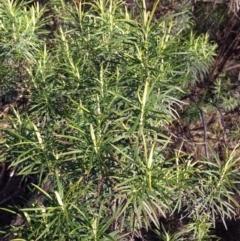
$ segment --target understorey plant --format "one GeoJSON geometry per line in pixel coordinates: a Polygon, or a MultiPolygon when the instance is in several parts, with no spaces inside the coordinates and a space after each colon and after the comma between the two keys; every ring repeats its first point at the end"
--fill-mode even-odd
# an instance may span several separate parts
{"type": "MultiPolygon", "coordinates": [[[[231,194],[235,189],[236,173],[238,162],[231,155],[226,159],[225,167],[213,160],[209,160],[204,157],[200,160],[195,160],[190,156],[182,155],[178,149],[169,151],[168,144],[172,141],[167,129],[179,115],[177,111],[183,104],[179,99],[189,84],[193,83],[207,72],[207,65],[211,63],[215,47],[209,43],[206,36],[196,37],[191,31],[191,22],[185,26],[178,26],[175,15],[165,17],[159,20],[154,20],[154,9],[160,1],[156,2],[151,12],[147,12],[145,1],[136,2],[137,15],[132,15],[123,2],[98,0],[91,3],[72,3],[56,0],[39,9],[37,4],[25,9],[27,13],[45,12],[38,21],[46,23],[40,28],[36,28],[31,33],[38,43],[34,46],[34,52],[23,67],[26,74],[24,81],[29,94],[28,108],[24,113],[13,108],[13,115],[7,117],[8,127],[1,138],[2,162],[8,162],[18,175],[28,176],[32,175],[37,178],[31,186],[33,191],[32,198],[23,206],[19,207],[16,213],[24,222],[19,226],[13,226],[7,231],[18,240],[133,240],[137,237],[143,238],[147,230],[155,230],[159,240],[185,240],[210,240],[211,235],[210,231],[219,215],[223,220],[234,212],[231,194]],[[174,234],[168,229],[163,229],[161,220],[174,214],[179,212],[190,221],[174,234]],[[40,31],[46,30],[51,24],[51,39],[44,43],[44,38],[49,38],[40,31]],[[44,188],[47,182],[49,188],[44,188]]],[[[22,12],[23,5],[3,0],[6,10],[11,7],[16,14],[11,17],[17,20],[16,25],[25,16],[22,12]]],[[[2,21],[0,30],[11,28],[2,21]]],[[[24,57],[28,48],[17,49],[24,57]]],[[[3,51],[7,41],[0,40],[0,46],[3,51]]],[[[37,19],[30,18],[28,24],[37,19]]],[[[18,62],[17,56],[13,56],[14,61],[18,62]]],[[[12,35],[7,38],[12,41],[12,35]]]]}

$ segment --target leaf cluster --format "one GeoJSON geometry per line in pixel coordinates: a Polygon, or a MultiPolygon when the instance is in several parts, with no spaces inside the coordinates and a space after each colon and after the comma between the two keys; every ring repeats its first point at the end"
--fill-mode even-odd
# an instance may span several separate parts
{"type": "Polygon", "coordinates": [[[237,179],[237,161],[231,155],[223,165],[218,161],[216,165],[209,160],[194,160],[177,152],[173,158],[168,157],[168,144],[172,138],[167,134],[167,127],[179,116],[175,107],[183,105],[179,97],[189,84],[196,83],[206,72],[206,66],[211,62],[215,47],[208,43],[207,36],[196,36],[183,30],[174,33],[175,16],[157,21],[153,19],[154,8],[150,14],[146,10],[145,1],[140,2],[138,8],[138,17],[132,16],[123,3],[116,1],[96,1],[92,3],[72,5],[63,1],[57,1],[51,4],[51,13],[58,21],[52,41],[45,41],[48,36],[43,26],[51,18],[43,16],[48,6],[40,8],[38,4],[28,8],[24,4],[5,0],[1,3],[0,48],[1,68],[8,73],[9,78],[5,77],[4,81],[18,86],[24,82],[29,98],[27,113],[20,113],[13,108],[14,115],[9,117],[9,127],[4,131],[1,148],[4,154],[2,161],[9,162],[21,176],[35,175],[39,179],[35,189],[44,197],[45,202],[30,202],[18,212],[26,221],[26,225],[13,228],[13,233],[25,240],[128,240],[137,235],[141,236],[141,229],[160,228],[160,218],[179,212],[191,220],[184,232],[174,236],[186,237],[190,240],[203,240],[210,237],[209,231],[218,216],[224,219],[234,213],[233,206],[229,203],[231,191],[235,191],[233,180],[237,179]],[[41,188],[46,181],[51,181],[52,187],[48,192],[41,188]],[[14,77],[17,72],[26,73],[18,82],[14,77]]]}

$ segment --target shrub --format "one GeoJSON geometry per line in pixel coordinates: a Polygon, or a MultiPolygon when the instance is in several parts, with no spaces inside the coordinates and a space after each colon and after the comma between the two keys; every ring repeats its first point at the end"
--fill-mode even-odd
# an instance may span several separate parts
{"type": "Polygon", "coordinates": [[[195,37],[191,32],[189,25],[179,27],[173,14],[158,21],[153,19],[154,10],[148,14],[143,0],[138,6],[139,14],[133,16],[122,2],[97,0],[93,3],[71,5],[62,1],[56,1],[41,8],[37,5],[28,6],[20,2],[16,3],[5,0],[1,3],[0,13],[2,17],[0,29],[1,69],[9,75],[0,76],[7,86],[12,85],[23,94],[27,93],[29,100],[27,112],[21,113],[14,109],[14,116],[9,117],[9,127],[4,132],[2,148],[4,155],[2,160],[10,163],[21,176],[35,175],[38,181],[34,187],[45,197],[45,202],[33,202],[28,202],[25,207],[19,209],[19,214],[27,221],[26,225],[12,228],[17,237],[27,240],[122,240],[140,236],[143,229],[155,228],[160,229],[160,219],[178,211],[191,220],[176,237],[188,238],[188,240],[204,240],[212,235],[208,232],[213,226],[217,216],[221,216],[223,220],[234,212],[233,207],[229,204],[230,192],[234,187],[232,180],[236,180],[236,168],[237,162],[230,154],[223,167],[216,154],[216,163],[209,160],[194,160],[176,151],[175,157],[170,158],[167,146],[171,139],[167,132],[168,128],[178,116],[177,108],[184,104],[179,99],[190,83],[194,83],[205,74],[214,54],[215,47],[209,44],[206,36],[195,37]],[[46,181],[51,181],[51,190],[47,191],[41,188],[46,181]],[[45,31],[51,20],[58,25],[52,25],[51,35],[45,31]],[[20,78],[16,80],[17,73],[21,73],[20,78]]]}

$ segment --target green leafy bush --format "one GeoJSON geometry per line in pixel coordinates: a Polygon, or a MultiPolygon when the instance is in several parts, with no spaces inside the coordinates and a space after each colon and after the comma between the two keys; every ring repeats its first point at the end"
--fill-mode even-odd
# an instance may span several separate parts
{"type": "MultiPolygon", "coordinates": [[[[1,68],[8,76],[1,76],[1,81],[7,84],[11,82],[15,88],[23,86],[29,98],[28,111],[20,114],[16,110],[14,116],[9,119],[9,128],[5,130],[2,147],[4,154],[3,160],[8,162],[23,176],[34,174],[39,178],[35,187],[45,198],[45,203],[33,202],[18,211],[26,220],[27,224],[13,229],[16,236],[26,240],[129,240],[135,236],[140,236],[143,229],[155,228],[160,230],[160,219],[179,211],[190,220],[181,233],[171,236],[191,240],[207,240],[211,235],[208,231],[214,226],[217,215],[223,219],[232,215],[233,207],[229,203],[231,191],[237,176],[236,171],[237,161],[231,155],[222,166],[217,155],[214,160],[194,160],[190,157],[182,156],[177,150],[173,158],[169,157],[168,143],[172,141],[166,129],[178,117],[177,106],[181,107],[180,97],[187,87],[202,78],[211,62],[215,47],[209,44],[206,36],[195,37],[189,30],[189,25],[175,33],[175,16],[167,17],[157,21],[153,19],[154,10],[150,13],[146,12],[145,1],[139,2],[139,14],[134,17],[120,1],[101,1],[73,6],[62,1],[56,1],[42,8],[4,0],[1,4],[0,47],[1,68]],[[51,181],[52,187],[48,192],[41,188],[46,181],[51,181]],[[45,29],[50,23],[53,38],[45,29]],[[15,73],[24,73],[17,81],[15,73]],[[51,22],[51,15],[57,24],[51,22]]],[[[169,240],[165,234],[165,240],[169,240]]]]}

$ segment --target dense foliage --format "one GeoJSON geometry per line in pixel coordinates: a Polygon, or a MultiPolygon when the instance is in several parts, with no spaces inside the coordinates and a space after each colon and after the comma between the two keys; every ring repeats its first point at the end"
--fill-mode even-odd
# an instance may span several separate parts
{"type": "Polygon", "coordinates": [[[25,220],[25,224],[7,230],[23,240],[131,240],[135,237],[143,237],[143,230],[153,229],[161,240],[209,240],[214,237],[211,231],[218,218],[224,220],[235,213],[233,194],[237,192],[239,158],[234,157],[234,152],[227,154],[224,163],[213,150],[210,157],[193,158],[191,154],[182,154],[180,144],[178,149],[169,148],[171,140],[169,128],[179,116],[178,112],[185,104],[179,99],[188,93],[189,86],[202,81],[206,75],[216,50],[216,46],[210,43],[207,35],[195,35],[192,30],[194,23],[186,12],[170,15],[157,20],[153,18],[154,8],[151,13],[146,11],[145,1],[139,1],[133,15],[122,2],[101,0],[85,4],[72,4],[56,0],[45,6],[40,6],[36,3],[31,6],[23,2],[4,0],[0,4],[0,80],[2,91],[17,92],[18,98],[28,100],[12,107],[12,114],[4,117],[7,127],[3,132],[1,139],[1,162],[8,162],[18,175],[33,176],[35,181],[33,195],[42,195],[43,202],[34,197],[18,210],[18,214],[25,220]],[[177,213],[187,220],[182,227],[172,235],[160,220],[177,213]],[[184,25],[177,20],[182,15],[186,21],[184,25]],[[46,183],[51,183],[49,191],[43,188],[46,183]]]}

